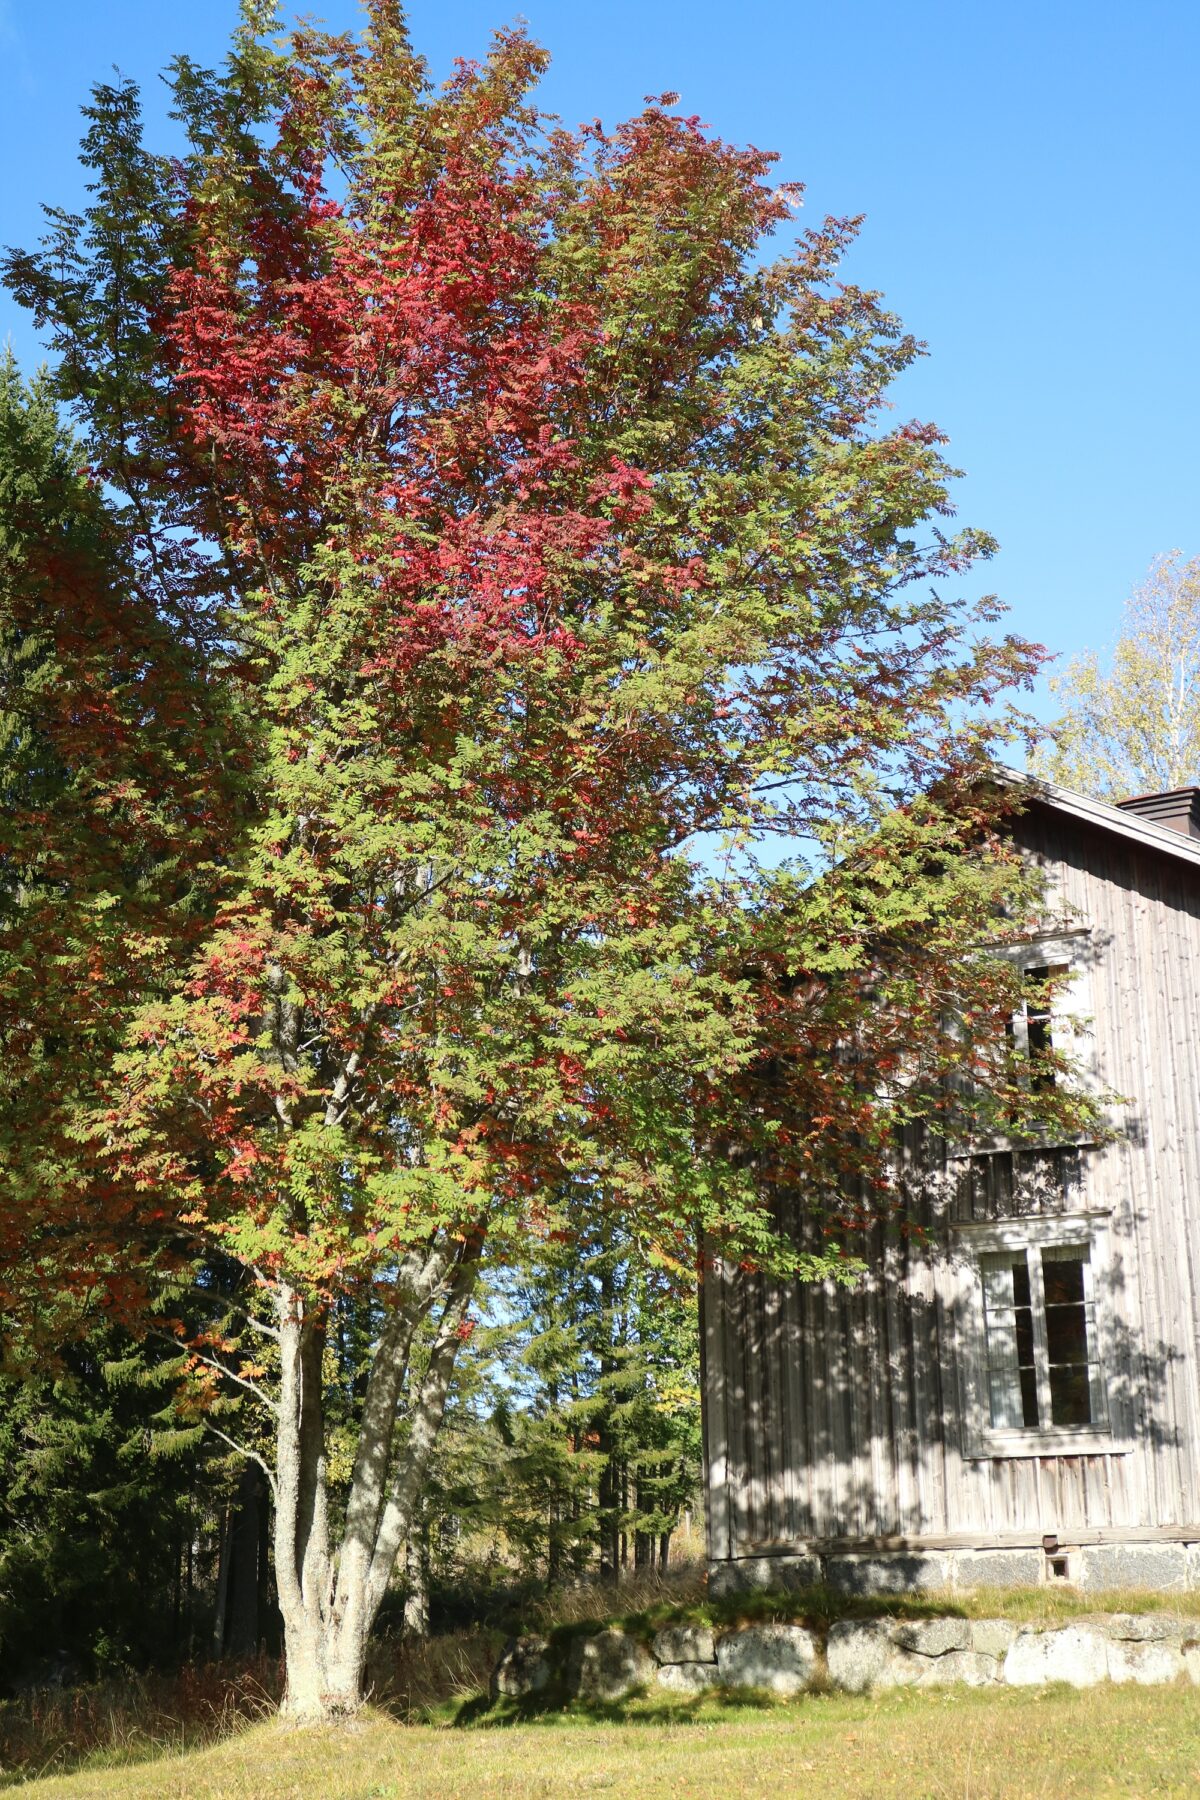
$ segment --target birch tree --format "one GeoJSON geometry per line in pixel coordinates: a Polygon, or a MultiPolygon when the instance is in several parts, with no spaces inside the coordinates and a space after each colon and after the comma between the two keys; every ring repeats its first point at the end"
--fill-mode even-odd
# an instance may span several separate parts
{"type": "Polygon", "coordinates": [[[1051,742],[1041,753],[1038,766],[1051,780],[1111,800],[1174,789],[1200,781],[1200,558],[1186,559],[1178,549],[1155,558],[1144,582],[1135,589],[1125,605],[1121,628],[1107,665],[1094,650],[1072,660],[1049,687],[1065,705],[1051,742]]]}

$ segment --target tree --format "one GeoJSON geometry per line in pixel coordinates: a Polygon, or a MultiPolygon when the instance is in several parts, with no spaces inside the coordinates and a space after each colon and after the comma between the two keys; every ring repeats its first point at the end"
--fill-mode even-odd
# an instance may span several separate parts
{"type": "MultiPolygon", "coordinates": [[[[24,385],[10,356],[0,366],[0,1051],[0,1175],[8,1200],[0,1224],[16,1221],[16,1238],[4,1245],[4,1271],[23,1261],[26,1289],[34,1279],[42,1315],[86,1330],[84,1273],[61,1282],[51,1214],[41,1212],[42,1196],[53,1191],[59,1207],[119,1205],[115,1192],[96,1187],[91,1155],[75,1131],[134,1011],[188,952],[188,935],[203,924],[205,874],[220,812],[219,792],[206,780],[217,732],[201,672],[153,598],[146,601],[127,538],[80,451],[59,422],[49,379],[24,385]],[[43,1237],[48,1254],[45,1281],[37,1278],[43,1237]]],[[[131,1305],[139,1294],[136,1223],[127,1218],[122,1253],[103,1278],[111,1289],[129,1285],[131,1305]]],[[[0,1280],[0,1308],[11,1297],[0,1280]]]]}
{"type": "Polygon", "coordinates": [[[666,1539],[697,1494],[701,1478],[698,1320],[694,1288],[638,1253],[618,1221],[581,1206],[558,1242],[546,1246],[498,1279],[494,1304],[510,1322],[500,1337],[504,1378],[492,1420],[504,1441],[492,1474],[492,1516],[527,1566],[541,1566],[552,1584],[570,1572],[579,1577],[598,1554],[601,1573],[613,1577],[622,1567],[666,1563],[666,1539]]]}
{"type": "Polygon", "coordinates": [[[1037,760],[1040,771],[1063,785],[1113,800],[1190,785],[1200,778],[1200,557],[1185,561],[1176,549],[1153,560],[1146,580],[1129,597],[1107,674],[1094,651],[1072,660],[1050,686],[1066,705],[1051,742],[1037,760]]]}
{"type": "MultiPolygon", "coordinates": [[[[191,1337],[194,1370],[260,1399],[271,1441],[246,1443],[270,1476],[290,1712],[325,1716],[358,1706],[367,1638],[418,1507],[481,1266],[570,1225],[572,1207],[619,1220],[635,1252],[691,1269],[701,1240],[806,1275],[848,1270],[845,1230],[888,1193],[888,1148],[898,1122],[946,1115],[945,1074],[972,1065],[981,1105],[1068,1107],[1066,1088],[1038,1092],[995,1074],[990,1050],[1013,999],[1011,972],[971,955],[1001,904],[1030,898],[997,842],[991,750],[1019,725],[1004,697],[1040,660],[1030,645],[985,633],[997,612],[941,593],[989,540],[940,532],[948,473],[932,426],[877,426],[888,383],[918,352],[874,295],[836,279],[853,224],[829,221],[770,264],[760,248],[788,220],[794,191],[770,185],[771,156],[722,144],[663,97],[618,130],[567,131],[539,117],[528,98],[546,58],[518,32],[432,90],[391,0],[371,0],[363,41],[302,29],[272,48],[272,10],[250,0],[223,74],[177,62],[174,99],[192,148],[176,163],[146,152],[130,87],[97,90],[83,152],[95,185],[85,218],[54,216],[44,250],[9,256],[6,279],[51,335],[57,397],[72,408],[125,543],[130,592],[199,659],[234,748],[193,733],[190,768],[209,792],[198,930],[155,981],[72,1115],[91,1186],[35,1181],[38,1218],[60,1272],[118,1304],[117,1265],[178,1280],[183,1247],[242,1267],[240,1325],[191,1337]],[[330,1416],[348,1401],[329,1348],[346,1308],[369,1325],[369,1374],[351,1390],[351,1455],[331,1455],[330,1416]],[[801,1257],[775,1229],[768,1188],[785,1179],[832,1209],[827,1250],[801,1257]],[[811,843],[820,877],[758,851],[781,839],[811,843]]],[[[29,1201],[7,1219],[9,1245],[28,1229],[29,1201]]]]}
{"type": "Polygon", "coordinates": [[[101,1329],[68,1348],[54,1377],[0,1377],[0,1635],[6,1684],[70,1669],[87,1678],[122,1671],[148,1658],[171,1659],[188,1632],[191,1597],[184,1594],[181,1575],[203,1485],[196,1455],[155,1457],[156,1416],[170,1408],[175,1358],[143,1359],[119,1334],[101,1329]],[[125,1379],[113,1379],[114,1360],[120,1364],[125,1379]],[[127,1554],[131,1540],[139,1547],[135,1559],[127,1554]]]}

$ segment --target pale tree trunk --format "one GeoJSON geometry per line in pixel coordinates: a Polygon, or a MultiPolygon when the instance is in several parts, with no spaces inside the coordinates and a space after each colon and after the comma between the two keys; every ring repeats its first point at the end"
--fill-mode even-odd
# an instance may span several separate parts
{"type": "Polygon", "coordinates": [[[299,1716],[317,1716],[335,1710],[328,1672],[328,1604],[330,1576],[321,1376],[325,1322],[320,1309],[308,1308],[299,1292],[282,1285],[278,1293],[281,1378],[276,1440],[276,1511],[275,1544],[276,1578],[284,1629],[287,1686],[283,1711],[299,1716]]]}
{"type": "Polygon", "coordinates": [[[401,1269],[392,1307],[372,1360],[341,1544],[330,1546],[321,1381],[325,1318],[291,1287],[277,1288],[281,1375],[276,1438],[276,1579],[284,1629],[287,1680],[283,1711],[292,1718],[324,1720],[352,1713],[361,1705],[369,1635],[390,1581],[399,1548],[409,1536],[440,1425],[478,1268],[479,1234],[465,1242],[410,1256],[401,1269]],[[409,1389],[409,1357],[416,1328],[441,1305],[425,1372],[409,1389]],[[402,1416],[409,1429],[399,1443],[402,1416]]]}
{"type": "Polygon", "coordinates": [[[423,1640],[429,1634],[429,1602],[427,1568],[427,1546],[422,1536],[415,1541],[410,1535],[405,1545],[405,1574],[408,1591],[405,1599],[403,1619],[405,1635],[423,1640]]]}

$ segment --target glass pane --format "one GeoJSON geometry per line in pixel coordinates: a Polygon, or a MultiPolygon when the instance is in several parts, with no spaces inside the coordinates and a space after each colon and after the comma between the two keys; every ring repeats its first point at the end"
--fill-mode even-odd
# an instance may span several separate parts
{"type": "Polygon", "coordinates": [[[1046,1303],[1048,1307],[1060,1304],[1082,1303],[1085,1299],[1084,1264],[1086,1253],[1071,1256],[1070,1251],[1057,1247],[1043,1252],[1042,1264],[1046,1303]]]}
{"type": "Polygon", "coordinates": [[[1047,1306],[1047,1340],[1050,1365],[1087,1362],[1089,1353],[1086,1308],[1081,1305],[1071,1306],[1047,1306]]]}
{"type": "MultiPolygon", "coordinates": [[[[1014,1267],[1008,1262],[1001,1263],[996,1259],[987,1259],[982,1266],[985,1306],[989,1313],[999,1308],[1008,1308],[1013,1305],[1014,1293],[1014,1267]]],[[[1028,1272],[1023,1263],[1019,1267],[1025,1269],[1026,1284],[1028,1284],[1028,1272]]]]}
{"type": "Polygon", "coordinates": [[[1035,1092],[1054,1086],[1055,1079],[1053,1069],[1036,1070],[1037,1061],[1053,1048],[1052,1033],[1052,1017],[1044,990],[1051,977],[1058,978],[1067,972],[1066,965],[1033,966],[1026,971],[1025,979],[1028,995],[1026,1006],[1026,1021],[1029,1062],[1034,1065],[1031,1081],[1035,1092]]]}
{"type": "Polygon", "coordinates": [[[1042,1258],[1052,1422],[1056,1425],[1086,1425],[1093,1422],[1089,1358],[1094,1352],[1094,1324],[1086,1297],[1086,1274],[1087,1248],[1061,1246],[1045,1250],[1042,1258]]]}
{"type": "Polygon", "coordinates": [[[1016,1371],[992,1371],[989,1376],[990,1415],[992,1427],[996,1429],[1018,1429],[1024,1424],[1023,1383],[1018,1378],[1016,1371]]]}
{"type": "Polygon", "coordinates": [[[1010,1255],[984,1259],[982,1266],[991,1421],[994,1428],[1006,1430],[1039,1425],[1030,1276],[1027,1258],[1010,1255]]]}
{"type": "Polygon", "coordinates": [[[1087,1365],[1052,1367],[1049,1372],[1053,1424],[1062,1426],[1087,1425],[1092,1422],[1089,1371],[1087,1365]]]}

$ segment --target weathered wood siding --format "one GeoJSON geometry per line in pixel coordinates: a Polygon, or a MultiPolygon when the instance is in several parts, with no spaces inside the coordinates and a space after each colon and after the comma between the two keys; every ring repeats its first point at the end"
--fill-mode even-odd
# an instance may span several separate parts
{"type": "Polygon", "coordinates": [[[1200,1286],[1200,870],[1162,854],[1037,806],[1019,823],[1020,840],[1051,870],[1063,902],[1087,928],[1098,1069],[1102,1082],[1127,1098],[1124,1139],[1105,1147],[1017,1158],[1011,1180],[1003,1162],[963,1163],[943,1194],[917,1203],[932,1245],[916,1248],[901,1232],[878,1230],[867,1248],[872,1276],[854,1291],[779,1283],[720,1267],[704,1280],[703,1311],[710,1549],[713,1558],[762,1554],[804,1542],[903,1540],[998,1543],[1125,1531],[1138,1538],[1200,1525],[1200,1286]],[[1122,1368],[1109,1373],[1114,1405],[1130,1448],[1118,1454],[973,1459],[964,1455],[964,1383],[955,1326],[948,1237],[954,1221],[1111,1208],[1115,1290],[1110,1298],[1125,1345],[1122,1368]]]}

